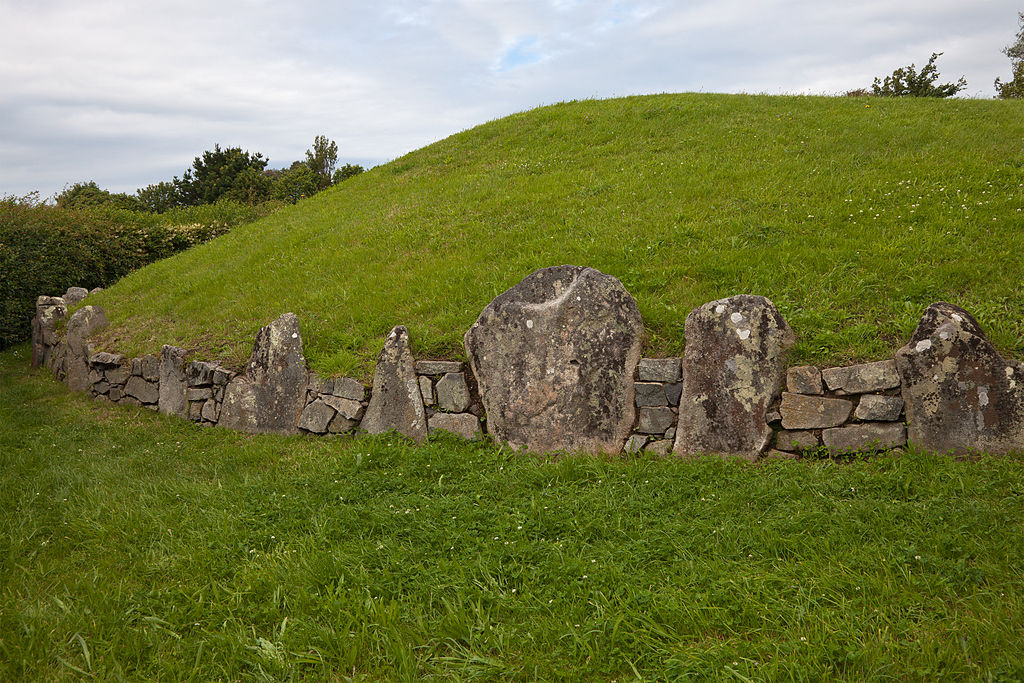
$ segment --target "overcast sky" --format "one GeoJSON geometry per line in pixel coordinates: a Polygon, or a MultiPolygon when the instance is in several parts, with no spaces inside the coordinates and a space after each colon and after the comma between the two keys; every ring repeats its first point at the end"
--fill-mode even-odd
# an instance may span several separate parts
{"type": "Polygon", "coordinates": [[[507,114],[565,100],[663,92],[842,93],[913,62],[922,67],[932,52],[945,52],[938,62],[942,83],[966,76],[968,97],[993,97],[995,77],[1010,78],[1009,61],[999,50],[1013,41],[1024,0],[679,0],[512,0],[410,0],[367,2],[312,0],[173,0],[0,0],[0,195],[39,190],[45,197],[74,182],[92,180],[113,191],[129,191],[182,173],[200,153],[217,143],[263,153],[275,169],[302,157],[318,133],[338,142],[342,162],[376,165],[461,130],[507,114]]]}

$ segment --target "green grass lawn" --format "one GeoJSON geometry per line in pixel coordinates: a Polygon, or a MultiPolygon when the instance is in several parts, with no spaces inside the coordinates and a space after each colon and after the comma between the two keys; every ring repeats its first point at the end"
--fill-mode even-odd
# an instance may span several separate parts
{"type": "Polygon", "coordinates": [[[490,445],[435,438],[421,448],[397,438],[251,436],[198,426],[143,410],[91,401],[28,369],[24,345],[0,357],[0,680],[443,680],[929,680],[951,678],[1009,681],[1024,675],[1024,456],[963,460],[912,452],[851,461],[748,462],[713,459],[519,457],[490,445]]]}
{"type": "Polygon", "coordinates": [[[741,293],[762,294],[775,301],[799,337],[793,361],[825,364],[886,358],[907,341],[927,304],[945,299],[974,313],[1002,353],[1024,359],[1024,145],[1024,102],[1002,101],[679,94],[567,103],[513,115],[452,136],[209,243],[134,273],[96,298],[114,324],[104,343],[129,354],[158,351],[162,343],[174,343],[238,367],[248,357],[256,330],[287,310],[299,314],[311,368],[324,373],[350,373],[368,379],[384,336],[394,324],[407,324],[418,357],[463,357],[461,337],[490,300],[537,268],[565,263],[592,266],[619,278],[637,299],[647,327],[646,354],[680,354],[686,314],[706,301],[741,293]]]}

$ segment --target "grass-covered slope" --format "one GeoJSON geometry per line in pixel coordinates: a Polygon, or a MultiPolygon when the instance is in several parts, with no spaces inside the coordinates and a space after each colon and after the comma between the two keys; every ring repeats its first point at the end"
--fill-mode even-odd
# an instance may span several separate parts
{"type": "Polygon", "coordinates": [[[536,268],[566,263],[592,266],[619,278],[637,299],[648,330],[647,353],[680,353],[686,314],[705,301],[740,293],[763,294],[774,300],[799,336],[796,360],[827,363],[885,357],[905,342],[927,303],[944,299],[970,309],[1004,353],[1024,358],[1024,212],[1024,106],[1021,102],[905,99],[737,96],[683,94],[568,103],[517,114],[452,136],[231,234],[131,275],[98,297],[113,323],[107,345],[132,353],[158,350],[161,343],[175,343],[235,364],[247,358],[256,329],[286,310],[300,315],[310,366],[322,372],[367,372],[384,335],[395,324],[408,324],[417,356],[461,356],[461,337],[487,302],[536,268]]]}

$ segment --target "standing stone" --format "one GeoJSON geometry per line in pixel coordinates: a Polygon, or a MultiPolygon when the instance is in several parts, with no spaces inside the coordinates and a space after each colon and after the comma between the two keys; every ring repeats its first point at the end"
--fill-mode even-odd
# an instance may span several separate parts
{"type": "Polygon", "coordinates": [[[686,346],[683,362],[683,386],[674,452],[681,455],[717,454],[736,454],[753,459],[766,449],[772,437],[766,418],[769,405],[779,396],[786,373],[786,353],[795,342],[794,334],[773,303],[763,296],[739,295],[705,304],[688,314],[685,325],[686,346]]]}
{"type": "Polygon", "coordinates": [[[35,368],[47,365],[53,351],[53,347],[57,345],[58,341],[55,330],[56,323],[67,316],[67,306],[63,298],[59,297],[39,296],[36,302],[35,315],[32,321],[32,350],[31,367],[35,368]]]}
{"type": "Polygon", "coordinates": [[[468,387],[463,372],[446,373],[436,384],[437,404],[439,409],[443,411],[457,413],[463,412],[469,407],[471,400],[468,387]]]}
{"type": "MultiPolygon", "coordinates": [[[[232,429],[249,432],[294,433],[300,415],[305,407],[308,379],[298,318],[294,313],[285,313],[257,333],[253,352],[243,374],[235,377],[227,384],[222,405],[219,424],[232,429]]],[[[210,375],[211,383],[215,372],[211,368],[210,375]]]]}
{"type": "Polygon", "coordinates": [[[88,361],[90,354],[87,339],[97,331],[107,326],[108,322],[102,309],[96,306],[85,306],[74,313],[69,320],[61,346],[64,351],[64,371],[66,375],[68,387],[74,391],[87,391],[89,387],[89,366],[88,361]]]}
{"type": "Polygon", "coordinates": [[[409,334],[405,325],[393,328],[386,339],[375,368],[371,398],[361,424],[362,429],[371,434],[379,434],[394,430],[418,442],[424,441],[427,436],[427,420],[415,368],[415,364],[409,344],[409,334]]]}
{"type": "Polygon", "coordinates": [[[422,398],[425,405],[430,406],[434,404],[433,384],[430,377],[421,375],[419,378],[420,389],[422,398]]]}
{"type": "Polygon", "coordinates": [[[490,430],[497,442],[540,453],[559,450],[613,453],[620,452],[634,422],[634,375],[640,356],[642,322],[636,302],[617,279],[591,268],[565,265],[538,270],[488,304],[465,336],[465,349],[479,386],[490,430]]]}
{"type": "Polygon", "coordinates": [[[175,346],[163,345],[159,365],[159,391],[158,406],[161,413],[187,418],[188,414],[188,403],[186,399],[187,382],[185,374],[185,367],[187,354],[185,350],[175,346]]]}
{"type": "Polygon", "coordinates": [[[949,303],[939,302],[928,307],[909,343],[897,352],[896,360],[901,380],[908,427],[908,441],[919,447],[940,452],[953,451],[960,454],[975,450],[998,454],[1024,450],[1024,363],[1004,359],[989,342],[975,319],[963,309],[949,303]]]}

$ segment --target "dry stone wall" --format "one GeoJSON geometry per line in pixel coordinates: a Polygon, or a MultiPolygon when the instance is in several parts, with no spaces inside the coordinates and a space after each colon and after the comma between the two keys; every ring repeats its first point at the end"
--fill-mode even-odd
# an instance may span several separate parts
{"type": "Polygon", "coordinates": [[[321,377],[307,370],[298,318],[287,312],[259,331],[249,363],[240,374],[214,363],[190,359],[187,350],[165,345],[160,354],[131,358],[91,349],[88,338],[107,324],[101,308],[85,305],[68,317],[68,308],[90,293],[72,287],[63,297],[39,296],[33,325],[32,365],[47,368],[60,380],[101,400],[156,410],[201,424],[245,431],[322,435],[397,432],[419,442],[441,430],[474,440],[488,433],[497,441],[535,451],[618,452],[692,456],[722,454],[747,456],[864,452],[913,445],[941,452],[1024,452],[1024,364],[1002,358],[985,338],[978,323],[963,309],[941,302],[929,306],[912,340],[890,360],[834,368],[786,367],[786,352],[793,342],[793,332],[767,298],[744,295],[711,302],[693,311],[686,321],[687,352],[683,358],[639,358],[640,321],[635,302],[617,280],[592,269],[564,266],[537,271],[487,307],[465,337],[469,362],[414,359],[407,328],[396,326],[385,340],[370,389],[351,377],[321,377]]]}

